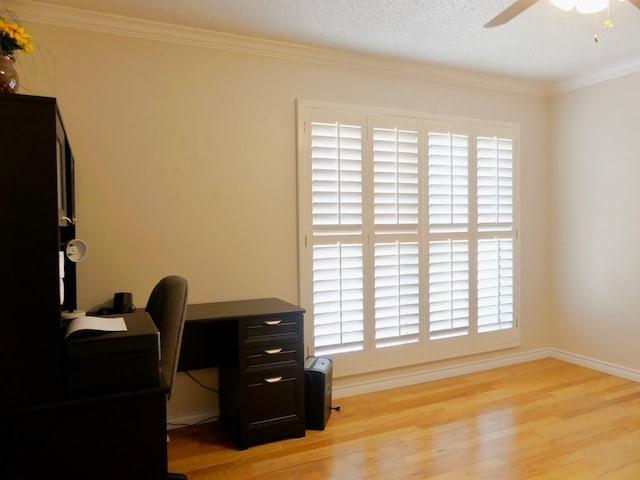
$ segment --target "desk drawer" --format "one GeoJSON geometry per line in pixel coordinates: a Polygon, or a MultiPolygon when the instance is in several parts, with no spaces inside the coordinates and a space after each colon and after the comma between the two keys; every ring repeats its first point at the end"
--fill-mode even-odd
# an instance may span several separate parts
{"type": "Polygon", "coordinates": [[[247,419],[249,427],[272,422],[279,422],[286,419],[302,418],[304,387],[304,379],[299,373],[299,368],[290,368],[286,369],[265,369],[261,372],[250,375],[246,386],[248,404],[247,419]]]}
{"type": "Polygon", "coordinates": [[[276,366],[299,365],[303,365],[303,347],[301,343],[286,344],[282,344],[257,347],[251,347],[243,350],[243,358],[245,363],[241,367],[247,369],[266,366],[276,366]]]}
{"type": "Polygon", "coordinates": [[[303,328],[302,315],[282,315],[269,317],[251,318],[242,322],[240,326],[240,345],[247,345],[259,343],[262,344],[277,344],[287,342],[289,343],[303,340],[303,328]]]}

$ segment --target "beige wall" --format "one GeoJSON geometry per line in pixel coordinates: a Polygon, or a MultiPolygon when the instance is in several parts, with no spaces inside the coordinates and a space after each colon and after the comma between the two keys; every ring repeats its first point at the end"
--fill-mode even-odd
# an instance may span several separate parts
{"type": "Polygon", "coordinates": [[[640,270],[640,98],[638,94],[640,74],[636,73],[557,96],[554,100],[553,114],[555,135],[552,177],[554,181],[551,230],[553,234],[553,249],[552,264],[554,279],[555,318],[552,324],[552,345],[559,349],[639,371],[638,340],[640,336],[640,291],[638,277],[640,270]]]}
{"type": "MultiPolygon", "coordinates": [[[[520,322],[522,335],[521,352],[549,347],[550,289],[550,199],[548,101],[544,96],[459,85],[474,78],[462,73],[456,82],[430,81],[428,75],[392,74],[374,68],[341,66],[338,62],[310,62],[142,39],[32,23],[24,23],[36,45],[35,53],[18,59],[23,93],[57,97],[76,160],[78,235],[89,244],[88,257],[79,266],[79,308],[88,310],[109,300],[115,291],[132,291],[136,305],[142,308],[153,285],[162,275],[178,273],[190,280],[190,303],[271,296],[297,302],[296,158],[295,99],[336,102],[519,123],[521,127],[522,289],[520,322]]],[[[203,410],[213,399],[182,374],[170,405],[169,417],[184,416],[203,410]]],[[[215,371],[198,372],[204,382],[215,382],[215,371]]],[[[472,359],[458,359],[448,364],[467,362],[472,359]]]]}

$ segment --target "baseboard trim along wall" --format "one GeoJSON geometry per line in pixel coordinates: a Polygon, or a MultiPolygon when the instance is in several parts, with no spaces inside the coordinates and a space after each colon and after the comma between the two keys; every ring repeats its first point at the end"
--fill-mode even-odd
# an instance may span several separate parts
{"type": "Polygon", "coordinates": [[[580,355],[556,349],[549,349],[549,356],[553,358],[578,365],[615,376],[638,382],[640,382],[640,371],[632,369],[622,366],[580,355]]]}
{"type": "Polygon", "coordinates": [[[398,374],[386,377],[363,381],[356,378],[352,381],[348,378],[341,378],[333,381],[333,398],[340,398],[411,385],[458,376],[538,359],[548,357],[549,353],[546,348],[513,354],[507,354],[488,360],[471,361],[459,365],[428,369],[417,372],[405,374],[398,374]]]}
{"type": "MultiPolygon", "coordinates": [[[[508,354],[488,360],[473,361],[459,365],[432,369],[416,373],[395,375],[391,377],[365,381],[340,379],[341,384],[337,385],[334,380],[332,395],[334,399],[346,397],[437,380],[506,366],[549,357],[578,365],[605,373],[634,381],[640,382],[640,371],[591,358],[552,348],[544,348],[513,354],[508,354]]],[[[216,420],[218,413],[217,408],[206,411],[168,418],[168,428],[178,428],[182,426],[208,422],[216,420]]]]}

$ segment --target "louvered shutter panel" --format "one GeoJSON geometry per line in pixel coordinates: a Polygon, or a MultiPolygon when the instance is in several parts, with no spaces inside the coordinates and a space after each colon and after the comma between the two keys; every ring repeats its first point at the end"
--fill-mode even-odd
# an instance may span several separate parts
{"type": "Polygon", "coordinates": [[[429,173],[428,177],[429,193],[428,197],[429,207],[429,224],[431,232],[451,232],[468,230],[469,198],[468,149],[468,137],[464,135],[457,135],[449,133],[441,133],[429,132],[428,137],[428,163],[429,173]]]}
{"type": "Polygon", "coordinates": [[[429,248],[429,328],[431,339],[447,338],[469,334],[469,246],[467,240],[430,241],[429,248]]]}
{"type": "Polygon", "coordinates": [[[434,238],[445,238],[429,242],[428,276],[429,280],[429,331],[431,339],[449,338],[469,334],[469,244],[467,236],[469,231],[469,139],[467,135],[433,132],[429,132],[428,139],[429,231],[434,238]],[[456,234],[465,234],[464,238],[456,238],[456,234]]]}
{"type": "MultiPolygon", "coordinates": [[[[361,127],[353,125],[313,123],[311,136],[312,174],[312,215],[314,227],[335,227],[327,230],[330,232],[340,232],[339,226],[353,225],[359,228],[362,222],[362,137],[361,127]]],[[[326,232],[327,229],[314,229],[314,233],[326,232]]]]}
{"type": "Polygon", "coordinates": [[[479,231],[512,230],[513,222],[513,143],[511,139],[503,139],[496,137],[478,137],[477,142],[477,209],[478,215],[477,222],[479,231]]]}
{"type": "Polygon", "coordinates": [[[484,332],[494,331],[513,327],[513,243],[512,239],[496,239],[483,239],[478,241],[478,278],[477,282],[478,298],[478,332],[484,332]]]}
{"type": "MultiPolygon", "coordinates": [[[[374,222],[376,226],[376,231],[384,231],[377,228],[384,225],[392,225],[398,227],[405,225],[410,232],[417,232],[418,221],[418,133],[414,131],[405,131],[397,129],[391,129],[373,128],[373,135],[374,201],[374,222]]],[[[402,228],[394,230],[406,230],[402,228]]]]}
{"type": "Polygon", "coordinates": [[[363,277],[362,246],[337,243],[333,245],[314,246],[313,251],[314,327],[315,347],[317,355],[327,355],[362,350],[364,339],[363,277]]]}
{"type": "Polygon", "coordinates": [[[483,232],[495,232],[496,238],[478,240],[477,251],[477,307],[478,332],[489,332],[513,327],[513,237],[513,140],[496,137],[478,137],[477,142],[477,159],[478,231],[483,232]],[[499,238],[500,235],[508,235],[508,238],[499,238]]]}
{"type": "Polygon", "coordinates": [[[418,132],[396,128],[372,128],[374,181],[373,188],[374,229],[377,234],[374,249],[374,295],[375,341],[376,348],[381,348],[418,342],[419,336],[419,251],[417,234],[419,219],[418,132]],[[405,234],[413,234],[413,242],[408,239],[405,234]]]}
{"type": "Polygon", "coordinates": [[[419,338],[419,258],[418,254],[419,250],[417,242],[404,243],[395,242],[386,244],[376,244],[375,249],[375,328],[376,348],[385,347],[417,342],[419,338]]]}
{"type": "Polygon", "coordinates": [[[364,346],[364,317],[363,248],[359,234],[362,230],[362,127],[358,125],[336,124],[313,122],[311,126],[311,197],[314,244],[312,253],[315,352],[319,355],[325,355],[362,350],[364,346]]]}

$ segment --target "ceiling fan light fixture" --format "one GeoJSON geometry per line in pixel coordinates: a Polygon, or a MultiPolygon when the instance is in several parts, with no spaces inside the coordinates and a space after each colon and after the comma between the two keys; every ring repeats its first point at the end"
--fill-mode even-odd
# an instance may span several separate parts
{"type": "MultiPolygon", "coordinates": [[[[576,8],[579,13],[590,14],[595,14],[607,9],[607,18],[604,24],[605,28],[610,28],[614,25],[609,18],[609,0],[548,0],[552,5],[565,11],[570,11],[576,8]]],[[[484,28],[492,28],[503,25],[512,20],[533,5],[541,0],[515,0],[509,6],[484,25],[484,28]]],[[[627,2],[640,10],[640,0],[627,0],[627,2]]],[[[618,0],[623,3],[626,0],[618,0]]],[[[599,17],[595,16],[596,22],[599,17]]]]}
{"type": "Polygon", "coordinates": [[[576,0],[550,0],[550,3],[554,5],[556,7],[562,10],[566,11],[570,11],[574,8],[575,8],[578,1],[576,0]]]}
{"type": "Polygon", "coordinates": [[[580,13],[591,14],[600,12],[606,9],[608,6],[609,0],[577,0],[576,10],[580,13]]]}
{"type": "Polygon", "coordinates": [[[607,0],[550,0],[551,3],[558,8],[565,11],[570,11],[575,8],[579,13],[590,14],[597,13],[604,10],[608,7],[609,1],[607,0]]]}

